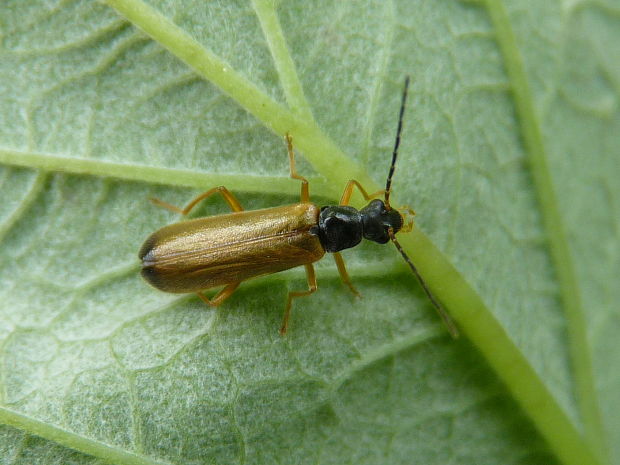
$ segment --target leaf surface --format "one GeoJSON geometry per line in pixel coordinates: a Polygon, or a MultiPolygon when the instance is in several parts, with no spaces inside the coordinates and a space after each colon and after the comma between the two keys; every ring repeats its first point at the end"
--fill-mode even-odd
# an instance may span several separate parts
{"type": "MultiPolygon", "coordinates": [[[[620,169],[617,160],[620,138],[618,104],[620,44],[617,5],[600,3],[405,1],[383,2],[230,2],[109,0],[107,4],[83,2],[9,2],[1,6],[0,117],[0,337],[2,342],[1,453],[4,461],[18,463],[370,463],[525,463],[620,464],[620,422],[614,412],[620,392],[618,333],[618,288],[611,283],[619,270],[620,169]],[[380,189],[387,172],[404,75],[413,78],[395,181],[395,200],[416,208],[416,229],[401,240],[434,291],[457,321],[466,337],[450,341],[425,296],[394,250],[371,243],[345,253],[348,270],[364,298],[355,301],[343,287],[329,257],[318,263],[319,293],[295,302],[291,331],[285,339],[276,334],[288,290],[305,288],[303,268],[246,283],[218,310],[206,308],[196,297],[157,293],[140,281],[136,254],[145,236],[177,217],[148,203],[151,195],[181,206],[201,189],[225,183],[248,209],[297,202],[299,183],[289,179],[282,134],[292,132],[298,152],[298,170],[310,179],[313,198],[319,204],[334,203],[349,177],[359,179],[370,191],[380,189]]],[[[201,209],[201,215],[226,211],[216,198],[201,209]]]]}

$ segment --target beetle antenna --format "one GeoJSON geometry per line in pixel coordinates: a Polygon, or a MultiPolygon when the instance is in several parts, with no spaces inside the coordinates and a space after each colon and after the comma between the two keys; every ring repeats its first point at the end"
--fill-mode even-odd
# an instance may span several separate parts
{"type": "Polygon", "coordinates": [[[395,166],[398,154],[402,130],[402,126],[409,85],[410,80],[409,76],[406,76],[401,100],[401,104],[399,114],[397,131],[395,143],[392,155],[392,159],[389,172],[386,183],[385,194],[385,204],[389,210],[390,208],[389,199],[390,195],[392,178],[395,170],[395,166]]]}
{"type": "Polygon", "coordinates": [[[455,339],[459,337],[459,332],[455,323],[431,292],[426,283],[411,260],[400,245],[395,236],[393,229],[389,228],[388,232],[391,239],[395,246],[416,276],[429,299],[431,301],[437,312],[442,319],[451,336],[455,339]]]}

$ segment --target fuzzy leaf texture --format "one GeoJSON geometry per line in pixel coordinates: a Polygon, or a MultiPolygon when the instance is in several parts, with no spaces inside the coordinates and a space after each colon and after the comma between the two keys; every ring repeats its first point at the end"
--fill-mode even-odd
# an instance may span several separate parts
{"type": "MultiPolygon", "coordinates": [[[[620,464],[620,348],[618,344],[620,287],[615,282],[620,274],[620,7],[619,2],[402,0],[383,1],[157,0],[8,0],[0,8],[0,462],[12,464],[447,464],[451,463],[605,465],[620,464]],[[335,203],[348,178],[356,178],[373,191],[381,188],[387,174],[404,76],[412,78],[399,163],[394,180],[394,202],[416,209],[416,229],[398,237],[459,326],[464,337],[451,340],[418,284],[393,247],[368,244],[344,253],[350,275],[363,297],[356,301],[342,284],[329,256],[317,264],[318,293],[295,301],[289,334],[282,339],[277,333],[288,290],[306,288],[303,268],[246,282],[222,307],[208,308],[194,296],[164,294],[149,287],[140,279],[137,252],[146,235],[179,217],[148,202],[151,195],[181,206],[202,190],[224,184],[236,193],[246,209],[298,202],[299,182],[290,179],[282,135],[292,132],[298,153],[298,171],[309,178],[314,202],[335,203]]],[[[227,211],[221,199],[212,198],[197,213],[204,215],[227,211]]]]}

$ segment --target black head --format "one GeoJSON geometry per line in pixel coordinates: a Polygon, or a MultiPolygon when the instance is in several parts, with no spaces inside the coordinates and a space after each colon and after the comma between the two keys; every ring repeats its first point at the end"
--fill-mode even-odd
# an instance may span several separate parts
{"type": "Polygon", "coordinates": [[[385,203],[379,199],[374,199],[367,206],[359,211],[362,217],[363,233],[364,238],[382,244],[387,243],[391,238],[389,231],[391,229],[395,235],[402,227],[404,222],[402,216],[397,210],[386,207],[385,203]]]}

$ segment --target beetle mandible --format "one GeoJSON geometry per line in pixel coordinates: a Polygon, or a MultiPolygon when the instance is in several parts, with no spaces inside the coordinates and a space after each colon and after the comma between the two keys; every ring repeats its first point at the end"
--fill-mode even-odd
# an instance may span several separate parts
{"type": "Polygon", "coordinates": [[[307,274],[308,290],[289,292],[280,332],[283,336],[287,330],[293,299],[314,293],[318,289],[313,263],[323,257],[326,251],[332,253],[342,280],[354,294],[359,295],[349,277],[340,251],[358,245],[363,238],[382,244],[392,241],[420,282],[427,295],[439,313],[453,337],[459,335],[456,326],[436,299],[395,237],[399,231],[411,231],[413,220],[405,221],[407,214],[414,215],[410,209],[404,208],[404,215],[390,205],[391,183],[396,163],[409,84],[407,76],[403,89],[395,143],[385,189],[369,195],[357,180],[350,180],[345,187],[339,205],[319,207],[310,202],[308,181],[297,173],[291,135],[286,133],[291,178],[301,181],[301,203],[246,212],[234,195],[224,186],[215,187],[194,198],[185,208],[181,209],[158,199],[151,199],[153,203],[186,216],[199,202],[215,194],[220,194],[231,208],[232,213],[189,220],[165,226],[149,236],[140,249],[139,257],[142,261],[142,275],[149,284],[160,290],[173,293],[195,293],[209,306],[218,306],[234,292],[242,281],[304,265],[307,274]],[[354,188],[358,189],[369,204],[359,211],[348,205],[354,188]],[[211,300],[201,291],[218,286],[224,286],[211,300]],[[376,198],[383,195],[383,200],[376,198]]]}

